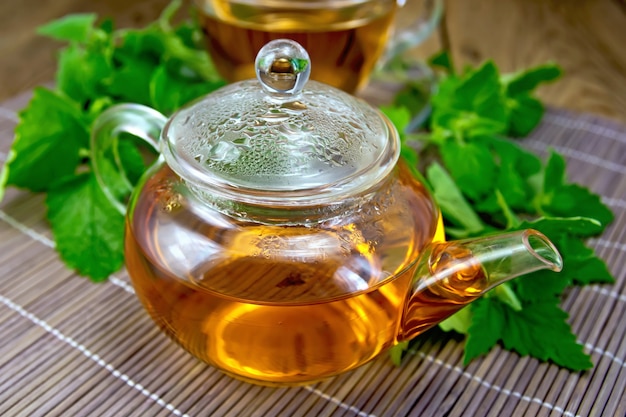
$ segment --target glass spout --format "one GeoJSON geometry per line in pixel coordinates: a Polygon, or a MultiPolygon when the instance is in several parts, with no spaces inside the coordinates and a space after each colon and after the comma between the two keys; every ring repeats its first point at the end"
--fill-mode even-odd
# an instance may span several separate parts
{"type": "Polygon", "coordinates": [[[434,243],[425,249],[418,261],[406,307],[398,340],[409,340],[435,325],[496,286],[518,276],[542,269],[548,269],[559,272],[562,268],[562,258],[552,243],[543,234],[531,229],[481,238],[448,242],[434,243]]]}

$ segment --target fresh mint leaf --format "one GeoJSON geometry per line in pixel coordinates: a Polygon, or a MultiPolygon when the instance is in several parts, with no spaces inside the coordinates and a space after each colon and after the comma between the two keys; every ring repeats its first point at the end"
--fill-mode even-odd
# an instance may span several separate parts
{"type": "Polygon", "coordinates": [[[503,83],[505,87],[506,94],[510,97],[513,97],[522,94],[528,93],[534,90],[542,83],[554,81],[562,75],[561,67],[553,63],[548,63],[543,65],[542,65],[503,77],[503,83]]]}
{"type": "Polygon", "coordinates": [[[114,58],[114,70],[107,81],[108,87],[108,93],[118,102],[130,102],[149,106],[151,104],[150,89],[150,81],[158,65],[151,60],[121,51],[116,51],[114,58]]]}
{"type": "Polygon", "coordinates": [[[505,91],[506,99],[506,104],[510,114],[509,127],[507,133],[513,137],[523,137],[527,135],[539,124],[544,112],[544,107],[542,103],[532,95],[535,89],[542,83],[554,81],[560,77],[562,73],[560,67],[554,64],[547,64],[536,67],[513,74],[501,76],[501,81],[505,91]]]}
{"type": "Polygon", "coordinates": [[[574,215],[598,220],[603,228],[612,222],[614,217],[613,213],[602,203],[599,196],[593,193],[586,188],[577,184],[568,184],[560,187],[556,190],[547,198],[542,200],[541,211],[548,216],[563,217],[574,216],[574,215]]]}
{"type": "Polygon", "coordinates": [[[223,80],[219,76],[205,50],[199,45],[190,44],[193,38],[197,37],[190,26],[182,25],[177,28],[172,28],[168,23],[160,22],[141,29],[128,30],[121,32],[120,39],[121,44],[119,52],[154,65],[155,66],[173,61],[178,61],[187,67],[186,72],[204,80],[210,82],[223,84],[223,80]],[[179,37],[179,33],[186,38],[179,37]]]}
{"type": "Polygon", "coordinates": [[[496,159],[500,161],[509,163],[515,167],[521,177],[527,178],[540,172],[542,167],[542,163],[539,157],[532,153],[520,147],[517,143],[505,138],[494,136],[482,136],[475,139],[480,141],[490,147],[496,155],[496,159]]]}
{"type": "Polygon", "coordinates": [[[467,364],[473,359],[489,352],[498,342],[501,339],[506,322],[506,311],[507,307],[496,299],[490,298],[482,298],[473,302],[471,309],[472,315],[471,324],[468,330],[468,335],[465,346],[464,355],[464,363],[467,364]]]}
{"type": "Polygon", "coordinates": [[[568,315],[557,306],[558,300],[556,299],[525,305],[521,311],[514,311],[510,309],[505,309],[506,325],[502,329],[502,343],[506,349],[517,351],[522,356],[529,355],[543,361],[550,361],[574,371],[582,371],[593,367],[589,355],[585,354],[582,346],[576,342],[576,338],[567,322],[568,315]]]}
{"type": "Polygon", "coordinates": [[[440,322],[438,326],[444,331],[448,332],[453,330],[461,334],[467,334],[469,330],[472,320],[473,315],[471,306],[466,306],[451,316],[440,322]]]}
{"type": "Polygon", "coordinates": [[[37,29],[38,34],[50,37],[57,40],[75,42],[87,42],[90,40],[94,25],[97,19],[97,15],[90,13],[88,14],[72,14],[45,24],[37,29]]]}
{"type": "Polygon", "coordinates": [[[510,122],[507,134],[512,137],[524,137],[530,134],[540,122],[543,116],[545,110],[543,104],[537,99],[526,93],[518,94],[514,99],[507,100],[507,104],[510,112],[510,122]]]}
{"type": "MultiPolygon", "coordinates": [[[[126,181],[133,186],[137,183],[150,163],[151,164],[155,161],[153,160],[146,163],[146,159],[138,147],[134,145],[130,138],[125,137],[125,135],[121,135],[118,145],[118,152],[121,165],[119,168],[120,173],[126,178],[126,181]]],[[[157,155],[154,155],[154,159],[156,159],[157,155]]]]}
{"type": "Polygon", "coordinates": [[[473,139],[491,150],[497,169],[494,191],[481,200],[476,201],[476,207],[478,211],[495,215],[501,211],[502,203],[497,198],[499,192],[508,207],[514,210],[529,213],[533,211],[532,200],[535,193],[530,183],[530,177],[541,171],[541,162],[539,158],[521,148],[511,141],[492,136],[482,136],[473,139]]]}
{"type": "Polygon", "coordinates": [[[411,120],[411,114],[407,107],[403,106],[383,106],[379,108],[389,119],[396,128],[399,133],[401,145],[401,156],[408,166],[413,170],[415,175],[422,176],[417,172],[418,158],[418,153],[408,142],[408,136],[405,132],[405,129],[409,124],[411,120]]]}
{"type": "Polygon", "coordinates": [[[515,292],[522,301],[522,303],[526,303],[549,300],[553,300],[561,295],[565,288],[571,285],[573,281],[568,275],[566,270],[558,273],[551,271],[542,270],[520,277],[512,283],[515,292]]]}
{"type": "Polygon", "coordinates": [[[501,212],[504,217],[506,221],[506,227],[504,228],[511,230],[517,228],[521,222],[519,218],[516,214],[511,208],[507,202],[502,192],[498,188],[495,192],[495,197],[497,204],[500,208],[501,212]]]}
{"type": "Polygon", "coordinates": [[[555,152],[551,152],[550,157],[545,168],[543,188],[543,194],[549,194],[554,192],[565,183],[566,167],[565,159],[560,155],[555,152]]]}
{"type": "MultiPolygon", "coordinates": [[[[92,123],[103,110],[118,102],[132,102],[150,105],[155,101],[163,111],[171,112],[183,104],[224,84],[217,74],[203,46],[198,44],[200,28],[187,22],[174,26],[169,22],[181,3],[175,0],[163,13],[160,19],[143,29],[115,30],[111,20],[96,26],[97,16],[92,14],[69,16],[42,26],[37,33],[70,43],[60,50],[56,79],[56,90],[37,88],[27,107],[21,111],[14,142],[0,176],[0,200],[6,186],[16,186],[48,194],[49,218],[61,256],[68,265],[95,279],[101,279],[121,266],[124,251],[120,241],[123,228],[118,212],[112,208],[95,181],[90,167],[91,157],[89,136],[92,123]]],[[[130,143],[120,142],[108,164],[103,164],[106,180],[120,199],[131,189],[145,168],[142,156],[130,143]]]]}
{"type": "MultiPolygon", "coordinates": [[[[464,197],[461,191],[446,171],[437,163],[432,163],[427,170],[426,175],[434,194],[434,196],[443,214],[445,219],[452,223],[452,227],[457,227],[457,237],[476,235],[486,230],[486,227],[464,197]]],[[[453,229],[448,227],[447,231],[450,233],[453,229]]]]}
{"type": "Polygon", "coordinates": [[[472,70],[460,77],[450,76],[444,77],[439,83],[437,92],[432,99],[433,110],[431,118],[431,129],[435,138],[441,138],[452,137],[466,141],[474,136],[499,134],[506,132],[508,124],[508,114],[505,104],[505,99],[497,70],[493,62],[487,62],[477,70],[472,70]]]}
{"type": "Polygon", "coordinates": [[[55,240],[57,249],[61,257],[68,266],[77,270],[80,274],[89,276],[96,281],[104,280],[112,273],[120,269],[123,263],[123,248],[124,218],[109,202],[92,173],[85,173],[74,177],[48,192],[46,202],[48,209],[48,217],[55,240]]]}
{"type": "Polygon", "coordinates": [[[468,74],[456,89],[456,93],[452,101],[454,104],[454,108],[477,114],[482,118],[488,119],[499,123],[503,129],[499,131],[504,131],[508,118],[499,78],[499,74],[495,64],[491,61],[487,61],[482,66],[468,74]]]}
{"type": "Polygon", "coordinates": [[[190,79],[186,79],[171,73],[168,69],[168,66],[162,65],[153,74],[150,85],[150,94],[152,107],[165,114],[169,114],[183,105],[195,98],[208,93],[216,89],[216,85],[212,83],[190,79]]]}
{"type": "Polygon", "coordinates": [[[428,59],[428,64],[436,68],[440,68],[444,70],[449,74],[455,74],[453,62],[451,57],[449,51],[443,50],[434,55],[428,59]]]}
{"type": "Polygon", "coordinates": [[[409,346],[409,341],[404,341],[396,344],[389,349],[389,355],[390,359],[394,365],[399,366],[401,365],[401,362],[405,352],[409,346]]]}
{"type": "Polygon", "coordinates": [[[575,217],[573,216],[592,218],[598,220],[604,227],[613,221],[613,213],[601,201],[599,196],[591,192],[586,188],[576,184],[570,184],[565,181],[565,161],[563,157],[556,152],[552,152],[545,168],[543,186],[543,190],[536,198],[538,202],[540,212],[547,216],[554,217],[575,217]]]}
{"type": "Polygon", "coordinates": [[[81,104],[85,104],[94,99],[107,94],[104,81],[112,75],[113,69],[110,60],[100,48],[91,49],[80,46],[77,44],[72,44],[67,47],[60,53],[58,70],[56,76],[56,88],[75,100],[81,104]]]}
{"type": "Polygon", "coordinates": [[[6,172],[6,184],[28,189],[36,192],[47,191],[55,182],[75,175],[77,169],[81,162],[85,151],[89,145],[89,133],[81,112],[77,104],[62,94],[40,87],[35,89],[33,97],[26,108],[19,113],[20,121],[15,130],[15,138],[11,150],[12,158],[3,168],[6,172]]]}
{"type": "Polygon", "coordinates": [[[496,182],[496,187],[503,199],[510,208],[524,212],[531,210],[531,200],[532,192],[528,184],[527,179],[522,176],[514,161],[507,159],[501,160],[496,182]]]}
{"type": "Polygon", "coordinates": [[[118,140],[115,140],[110,152],[102,154],[102,159],[100,167],[100,174],[101,178],[116,199],[123,202],[130,195],[134,187],[146,168],[144,157],[140,151],[134,144],[130,135],[126,134],[121,134],[118,140]]]}
{"type": "Polygon", "coordinates": [[[546,235],[549,239],[557,239],[561,236],[590,237],[601,233],[603,229],[603,225],[596,219],[584,217],[571,217],[567,218],[553,217],[541,217],[530,221],[525,221],[521,223],[517,230],[530,229],[535,229],[546,235]]]}
{"type": "Polygon", "coordinates": [[[464,361],[467,365],[472,359],[487,353],[496,343],[501,342],[506,349],[515,351],[524,356],[529,355],[544,361],[550,361],[574,371],[586,370],[593,366],[588,355],[584,353],[582,346],[578,344],[567,322],[567,314],[558,307],[556,298],[532,304],[525,304],[522,310],[516,311],[505,305],[494,297],[477,300],[472,307],[473,316],[472,323],[466,343],[464,361]]]}
{"type": "Polygon", "coordinates": [[[596,256],[594,250],[589,248],[582,240],[564,236],[559,239],[555,238],[555,242],[557,242],[559,250],[563,257],[564,268],[561,274],[566,276],[574,283],[581,285],[593,283],[613,283],[614,279],[608,269],[605,262],[596,256]]]}
{"type": "Polygon", "coordinates": [[[493,190],[496,179],[497,169],[492,155],[489,149],[482,145],[474,142],[470,143],[459,143],[453,140],[449,140],[442,144],[439,149],[443,161],[447,169],[454,179],[458,187],[462,190],[463,194],[474,200],[478,200],[484,195],[493,190]]]}
{"type": "Polygon", "coordinates": [[[565,266],[561,273],[541,271],[526,275],[495,289],[471,306],[463,317],[452,316],[449,320],[461,329],[470,320],[465,361],[485,353],[496,343],[501,342],[507,348],[576,370],[588,368],[591,364],[572,334],[565,320],[567,315],[558,308],[559,296],[568,285],[595,282],[609,282],[612,278],[606,266],[580,239],[599,234],[612,219],[612,214],[593,193],[578,185],[567,183],[565,176],[565,160],[559,155],[552,155],[544,168],[541,160],[502,135],[525,136],[537,126],[543,116],[545,106],[533,96],[533,90],[542,83],[559,78],[561,71],[557,66],[550,64],[513,74],[500,75],[492,63],[487,62],[479,68],[467,70],[464,74],[444,76],[439,83],[437,92],[431,101],[433,108],[430,124],[429,144],[434,146],[451,175],[438,165],[432,164],[427,172],[436,198],[442,209],[447,234],[452,237],[473,236],[463,221],[471,211],[481,226],[476,228],[476,237],[496,228],[511,229],[535,228],[545,233],[561,251],[565,266]],[[488,167],[483,176],[483,165],[488,167]]]}

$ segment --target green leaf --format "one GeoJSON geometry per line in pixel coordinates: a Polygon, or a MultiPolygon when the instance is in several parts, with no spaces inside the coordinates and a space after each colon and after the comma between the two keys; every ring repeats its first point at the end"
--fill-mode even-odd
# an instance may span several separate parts
{"type": "Polygon", "coordinates": [[[105,87],[102,83],[111,76],[113,69],[110,61],[101,49],[91,50],[74,44],[65,48],[61,53],[59,57],[59,66],[56,76],[57,88],[68,96],[79,103],[84,104],[100,96],[105,94],[105,87]]]}
{"type": "Polygon", "coordinates": [[[583,217],[596,219],[602,225],[602,229],[613,221],[614,216],[610,209],[602,203],[599,196],[593,193],[586,188],[576,184],[569,184],[560,187],[551,194],[549,199],[543,201],[541,207],[541,211],[547,215],[557,217],[579,216],[583,217]]]}
{"type": "Polygon", "coordinates": [[[452,60],[449,51],[443,50],[434,55],[428,59],[428,64],[434,67],[443,69],[449,74],[454,74],[454,68],[452,60]]]}
{"type": "Polygon", "coordinates": [[[591,218],[595,219],[604,227],[611,223],[614,216],[610,209],[602,203],[599,196],[591,192],[586,188],[576,184],[567,184],[565,178],[565,161],[563,157],[555,152],[552,152],[546,166],[544,174],[543,191],[535,198],[539,203],[539,210],[545,215],[553,217],[574,217],[574,216],[591,218]]]}
{"type": "Polygon", "coordinates": [[[497,69],[492,62],[487,62],[482,66],[475,70],[470,71],[461,77],[449,76],[442,79],[438,85],[438,89],[432,99],[433,110],[431,120],[431,129],[435,132],[440,131],[449,132],[448,136],[462,137],[467,140],[473,136],[499,134],[507,131],[508,119],[508,111],[505,104],[505,98],[497,69]]]}
{"type": "Polygon", "coordinates": [[[548,195],[554,192],[565,183],[565,171],[566,163],[564,157],[555,152],[551,152],[550,156],[545,168],[544,178],[543,193],[548,195]]]}
{"type": "Polygon", "coordinates": [[[506,86],[506,94],[511,97],[530,92],[536,88],[542,83],[553,81],[559,78],[563,74],[561,69],[557,64],[549,63],[519,72],[518,73],[504,77],[503,81],[506,86]]]}
{"type": "Polygon", "coordinates": [[[110,203],[100,188],[93,174],[87,173],[77,176],[49,191],[47,196],[46,203],[48,207],[48,217],[55,240],[57,250],[66,264],[72,268],[96,281],[104,280],[112,273],[120,269],[123,263],[123,247],[124,219],[110,203]]]}
{"type": "Polygon", "coordinates": [[[469,332],[469,328],[472,322],[472,316],[473,318],[472,310],[470,306],[466,306],[461,309],[438,324],[443,331],[449,332],[450,331],[455,331],[462,334],[466,334],[469,332]]]}
{"type": "Polygon", "coordinates": [[[192,100],[216,89],[216,84],[208,82],[200,82],[179,77],[171,73],[164,64],[156,69],[152,77],[150,85],[150,94],[153,107],[162,113],[169,114],[183,105],[192,100]]]}
{"type": "Polygon", "coordinates": [[[520,311],[507,310],[507,325],[502,328],[502,341],[505,348],[517,351],[521,356],[528,355],[544,361],[550,361],[574,371],[580,371],[588,369],[593,366],[589,356],[585,354],[581,345],[576,342],[576,338],[567,322],[567,314],[558,307],[555,300],[551,300],[527,305],[520,311]]]}
{"type": "Polygon", "coordinates": [[[507,124],[508,117],[497,68],[492,61],[487,61],[482,66],[468,74],[456,89],[456,93],[453,99],[454,106],[455,108],[475,113],[483,118],[489,119],[501,123],[503,127],[507,124]]]}
{"type": "Polygon", "coordinates": [[[602,224],[596,219],[584,217],[571,217],[567,218],[553,217],[549,218],[543,217],[531,221],[525,221],[521,223],[517,230],[528,229],[526,228],[535,229],[541,232],[551,239],[557,239],[562,236],[590,237],[599,234],[603,229],[602,224]]]}
{"type": "Polygon", "coordinates": [[[519,174],[523,178],[527,178],[541,171],[542,165],[540,158],[536,155],[522,148],[515,142],[509,139],[495,136],[482,136],[476,139],[489,145],[500,161],[501,165],[505,164],[510,164],[519,174]]]}
{"type": "Polygon", "coordinates": [[[132,136],[125,134],[121,134],[119,140],[115,140],[110,153],[104,154],[100,167],[101,171],[101,178],[111,192],[118,200],[123,201],[130,195],[133,190],[135,185],[146,168],[143,157],[141,153],[131,140],[132,136]]]}
{"type": "Polygon", "coordinates": [[[495,346],[501,338],[506,322],[505,310],[507,307],[494,298],[482,298],[475,301],[472,305],[472,321],[468,331],[468,335],[465,346],[464,359],[464,364],[468,364],[473,359],[489,352],[493,346],[495,346]]]}
{"type": "Polygon", "coordinates": [[[532,197],[532,192],[526,178],[521,175],[520,169],[512,161],[506,160],[502,160],[496,180],[496,187],[503,199],[510,208],[524,212],[528,212],[533,209],[531,205],[532,197]]]}
{"type": "Polygon", "coordinates": [[[540,101],[528,94],[519,94],[513,99],[508,99],[507,104],[510,114],[509,126],[508,131],[508,135],[514,137],[524,137],[531,133],[540,122],[544,113],[544,106],[540,101]]]}
{"type": "Polygon", "coordinates": [[[515,311],[521,311],[523,307],[521,302],[515,291],[513,289],[510,282],[504,282],[496,287],[490,291],[487,295],[496,297],[501,302],[509,307],[515,311]]]}
{"type": "MultiPolygon", "coordinates": [[[[529,213],[533,211],[532,201],[534,196],[534,190],[530,183],[530,177],[541,171],[541,162],[538,157],[522,149],[509,139],[503,139],[491,136],[482,136],[473,139],[489,147],[496,161],[497,169],[495,187],[509,209],[529,213]]],[[[494,215],[500,212],[503,207],[502,202],[497,199],[498,194],[492,192],[483,200],[476,202],[477,210],[494,215]]]]}
{"type": "Polygon", "coordinates": [[[614,280],[607,267],[605,262],[596,256],[593,250],[585,245],[585,243],[578,239],[564,236],[557,240],[559,250],[564,258],[564,267],[561,274],[565,274],[572,282],[583,285],[593,283],[612,283],[614,280]]]}
{"type": "MultiPolygon", "coordinates": [[[[139,180],[147,168],[147,165],[141,152],[128,138],[124,138],[124,135],[121,135],[118,145],[118,152],[120,156],[121,166],[119,170],[126,178],[128,182],[134,186],[139,180]]],[[[156,154],[154,157],[155,161],[157,157],[156,154]]]]}
{"type": "Polygon", "coordinates": [[[524,305],[523,309],[516,311],[505,305],[494,297],[477,300],[473,306],[473,318],[466,344],[464,360],[465,364],[469,363],[472,359],[485,354],[497,343],[501,341],[506,349],[515,351],[524,356],[529,355],[543,361],[551,361],[560,366],[576,371],[588,369],[593,366],[588,355],[584,353],[582,346],[577,341],[566,321],[568,315],[558,307],[554,297],[545,301],[524,305]]]}
{"type": "Polygon", "coordinates": [[[89,41],[97,18],[97,14],[90,13],[86,14],[72,14],[53,21],[41,26],[37,30],[38,34],[50,37],[57,40],[83,43],[89,41]]]}
{"type": "Polygon", "coordinates": [[[539,301],[552,300],[561,295],[565,288],[572,284],[572,279],[568,276],[567,271],[562,271],[558,273],[552,271],[540,270],[520,277],[513,282],[514,290],[523,303],[535,302],[539,301]]]}
{"type": "Polygon", "coordinates": [[[35,88],[33,97],[27,107],[20,112],[20,121],[15,130],[15,138],[11,150],[12,157],[4,167],[7,185],[12,185],[38,192],[48,190],[52,184],[66,177],[74,175],[81,161],[81,152],[88,147],[89,139],[89,133],[82,119],[82,115],[76,103],[64,96],[44,88],[35,88]]]}
{"type": "Polygon", "coordinates": [[[454,224],[462,227],[465,234],[470,235],[475,235],[485,230],[485,226],[475,212],[468,203],[455,183],[445,170],[438,163],[432,163],[427,170],[427,178],[433,190],[435,199],[440,207],[445,218],[446,218],[454,224]]]}
{"type": "Polygon", "coordinates": [[[401,365],[401,362],[405,352],[408,349],[409,343],[408,341],[404,341],[396,344],[389,349],[389,355],[391,360],[394,365],[399,366],[401,365]]]}
{"type": "Polygon", "coordinates": [[[404,106],[382,106],[378,109],[384,114],[385,114],[394,125],[400,134],[401,139],[404,138],[404,130],[408,125],[410,121],[411,115],[409,110],[404,106]]]}
{"type": "Polygon", "coordinates": [[[440,146],[440,150],[441,156],[446,167],[454,179],[458,187],[462,190],[465,195],[474,200],[478,199],[485,194],[493,191],[496,178],[496,166],[492,155],[488,148],[482,145],[475,143],[460,143],[450,140],[440,146]]]}
{"type": "Polygon", "coordinates": [[[108,87],[108,93],[115,97],[118,102],[129,102],[147,105],[151,105],[150,88],[150,81],[158,65],[150,60],[120,51],[116,51],[114,59],[115,63],[115,68],[111,76],[107,81],[108,87]]]}

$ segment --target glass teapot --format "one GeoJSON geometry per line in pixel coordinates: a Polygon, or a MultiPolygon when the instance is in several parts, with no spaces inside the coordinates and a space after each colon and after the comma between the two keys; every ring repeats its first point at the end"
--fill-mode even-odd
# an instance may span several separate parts
{"type": "Polygon", "coordinates": [[[306,384],[356,368],[397,343],[420,334],[497,285],[521,274],[544,268],[560,271],[562,260],[548,238],[533,230],[463,241],[445,242],[441,216],[435,201],[399,158],[400,145],[397,131],[386,117],[362,100],[308,78],[310,64],[306,50],[291,40],[276,40],[263,47],[256,58],[257,79],[231,84],[182,108],[168,120],[152,109],[137,105],[121,105],[107,110],[95,123],[92,145],[96,174],[114,204],[126,214],[125,247],[127,268],[140,301],[161,329],[194,356],[241,380],[270,385],[306,384]],[[138,182],[127,206],[118,200],[104,173],[112,154],[119,163],[120,132],[128,132],[147,141],[162,154],[138,182]]]}

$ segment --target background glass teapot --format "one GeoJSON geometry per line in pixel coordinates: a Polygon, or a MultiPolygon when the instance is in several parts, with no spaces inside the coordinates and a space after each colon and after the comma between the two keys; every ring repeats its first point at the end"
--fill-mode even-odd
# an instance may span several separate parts
{"type": "Polygon", "coordinates": [[[132,104],[112,107],[97,120],[92,145],[96,174],[121,212],[126,206],[117,200],[118,190],[106,186],[111,160],[123,169],[120,133],[127,132],[144,139],[163,154],[142,177],[128,203],[125,244],[127,268],[139,298],[159,327],[191,354],[237,378],[264,384],[305,384],[347,371],[368,361],[400,341],[414,337],[455,312],[491,288],[515,276],[543,268],[561,269],[561,258],[551,243],[540,233],[530,230],[475,240],[445,242],[440,213],[432,197],[399,158],[399,138],[394,126],[375,108],[339,90],[313,81],[307,83],[310,65],[307,53],[293,41],[272,41],[260,51],[256,61],[257,79],[232,84],[179,110],[169,119],[148,108],[132,104]]]}

